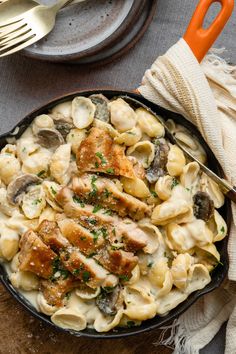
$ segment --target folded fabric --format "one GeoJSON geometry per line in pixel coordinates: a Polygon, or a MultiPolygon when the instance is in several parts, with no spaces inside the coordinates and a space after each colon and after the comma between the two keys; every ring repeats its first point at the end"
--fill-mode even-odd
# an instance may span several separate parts
{"type": "MultiPolygon", "coordinates": [[[[159,57],[145,74],[141,86],[137,89],[145,98],[167,109],[181,114],[197,126],[202,135],[209,145],[223,168],[228,180],[236,186],[236,66],[228,65],[225,61],[214,54],[209,54],[200,65],[185,41],[181,39],[177,44],[170,48],[164,56],[159,57]]],[[[201,298],[173,324],[172,336],[162,343],[167,344],[173,343],[175,347],[174,354],[197,354],[201,348],[208,344],[218,331],[223,323],[228,319],[226,338],[226,354],[236,353],[236,225],[236,206],[232,205],[233,220],[229,236],[228,249],[230,265],[228,276],[229,280],[217,290],[201,298]]]]}

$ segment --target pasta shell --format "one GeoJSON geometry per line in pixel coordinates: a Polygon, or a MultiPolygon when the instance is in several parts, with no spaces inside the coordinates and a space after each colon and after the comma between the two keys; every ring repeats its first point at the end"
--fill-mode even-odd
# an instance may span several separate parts
{"type": "Polygon", "coordinates": [[[89,98],[83,97],[77,97],[73,99],[72,104],[72,114],[73,122],[76,128],[82,129],[86,128],[93,122],[96,109],[96,107],[89,98]]]}
{"type": "Polygon", "coordinates": [[[72,115],[72,101],[68,101],[66,102],[60,103],[52,108],[51,113],[54,115],[59,115],[65,118],[70,119],[71,119],[72,115]]]}
{"type": "Polygon", "coordinates": [[[24,213],[25,216],[29,219],[34,219],[40,216],[41,212],[45,208],[46,204],[45,195],[43,188],[41,185],[36,185],[31,187],[30,187],[27,193],[23,196],[22,205],[22,209],[24,213]]]}
{"type": "Polygon", "coordinates": [[[17,254],[19,247],[19,236],[17,232],[6,227],[2,225],[1,227],[0,234],[1,232],[0,243],[0,249],[1,257],[2,257],[8,261],[9,261],[17,254]]]}
{"type": "Polygon", "coordinates": [[[142,165],[144,168],[148,168],[151,164],[153,160],[155,155],[155,151],[154,144],[148,141],[137,142],[134,146],[129,147],[126,152],[127,156],[132,156],[136,158],[142,165]]]}
{"type": "Polygon", "coordinates": [[[111,137],[114,138],[118,137],[119,135],[118,131],[110,124],[106,122],[96,119],[94,119],[93,126],[98,128],[101,129],[102,129],[108,132],[111,137]]]}
{"type": "Polygon", "coordinates": [[[167,258],[165,258],[163,257],[155,262],[150,269],[148,276],[149,279],[151,283],[152,284],[160,288],[162,288],[165,281],[166,275],[169,271],[168,262],[167,258]]]}
{"type": "Polygon", "coordinates": [[[140,198],[146,198],[150,196],[150,192],[147,186],[144,182],[144,181],[138,178],[133,178],[121,177],[121,181],[124,191],[129,194],[135,197],[140,198]]]}
{"type": "Polygon", "coordinates": [[[119,98],[109,103],[109,105],[111,117],[111,122],[114,126],[119,132],[124,132],[130,130],[135,127],[137,119],[136,115],[134,111],[130,106],[130,105],[120,98],[119,98]]]}
{"type": "Polygon", "coordinates": [[[188,272],[192,263],[193,263],[193,258],[187,253],[183,254],[178,254],[176,258],[173,260],[171,268],[171,272],[173,280],[173,284],[178,288],[181,289],[185,289],[187,285],[188,276],[188,272]]]}
{"type": "Polygon", "coordinates": [[[143,108],[138,108],[135,112],[137,116],[138,122],[139,125],[143,133],[147,134],[149,137],[154,138],[154,137],[159,138],[164,136],[165,132],[163,125],[159,122],[158,121],[156,117],[154,116],[149,112],[143,108]]]}
{"type": "Polygon", "coordinates": [[[221,191],[219,186],[211,179],[205,174],[203,173],[200,181],[201,187],[201,191],[208,193],[211,199],[213,200],[215,208],[219,208],[223,206],[224,202],[224,195],[221,191]]]}
{"type": "Polygon", "coordinates": [[[119,136],[114,139],[115,142],[119,144],[123,144],[127,146],[131,146],[136,144],[141,138],[142,134],[141,129],[137,126],[133,128],[132,129],[120,134],[119,136]]]}
{"type": "Polygon", "coordinates": [[[1,152],[0,157],[0,177],[6,186],[7,185],[15,178],[15,176],[19,174],[21,168],[20,163],[16,157],[12,154],[2,154],[1,152]]]}
{"type": "Polygon", "coordinates": [[[182,173],[180,177],[180,181],[183,186],[192,193],[190,194],[193,195],[200,189],[200,178],[199,171],[200,173],[200,168],[197,162],[191,162],[184,166],[182,173]]]}
{"type": "Polygon", "coordinates": [[[67,173],[70,165],[71,147],[71,144],[65,144],[60,146],[59,146],[53,155],[51,159],[50,167],[50,171],[52,176],[56,181],[57,182],[61,184],[67,184],[69,181],[70,177],[67,173]]]}
{"type": "Polygon", "coordinates": [[[184,154],[180,148],[176,145],[171,145],[170,150],[168,156],[168,161],[166,167],[169,174],[169,175],[174,176],[180,176],[186,163],[186,160],[184,154]]]}
{"type": "Polygon", "coordinates": [[[119,324],[121,319],[123,315],[123,308],[117,312],[115,316],[106,316],[101,313],[97,316],[94,322],[94,329],[99,332],[107,332],[111,330],[111,329],[115,327],[119,324]]]}
{"type": "Polygon", "coordinates": [[[76,308],[62,308],[58,310],[51,316],[51,318],[52,322],[58,326],[62,328],[75,330],[76,331],[80,331],[84,329],[85,329],[87,324],[85,315],[84,315],[76,308]]]}
{"type": "Polygon", "coordinates": [[[138,286],[133,285],[135,286],[127,286],[125,289],[124,294],[124,298],[126,306],[126,308],[123,313],[131,319],[143,321],[152,318],[156,315],[157,308],[154,297],[149,292],[149,288],[148,290],[138,286]]]}
{"type": "Polygon", "coordinates": [[[43,114],[41,115],[36,117],[33,122],[32,125],[32,130],[34,135],[37,135],[40,130],[43,129],[52,129],[54,128],[54,124],[53,120],[49,115],[43,114]]]}
{"type": "Polygon", "coordinates": [[[37,297],[36,301],[40,311],[41,312],[49,316],[53,315],[58,309],[58,308],[59,307],[48,304],[45,298],[41,292],[39,292],[37,296],[37,297]]]}
{"type": "Polygon", "coordinates": [[[12,284],[15,288],[21,289],[27,291],[38,290],[39,288],[39,278],[34,274],[30,272],[20,271],[15,272],[17,273],[12,273],[10,276],[10,280],[12,284]]]}
{"type": "Polygon", "coordinates": [[[155,191],[158,197],[163,200],[167,200],[171,197],[172,193],[173,177],[166,175],[167,176],[159,177],[159,178],[155,185],[155,191]]]}
{"type": "Polygon", "coordinates": [[[95,298],[100,294],[101,290],[101,288],[100,287],[93,289],[89,287],[85,287],[83,288],[78,288],[75,290],[75,294],[82,299],[89,300],[95,298]]]}
{"type": "Polygon", "coordinates": [[[203,265],[201,264],[197,264],[190,267],[189,276],[189,280],[187,286],[185,290],[186,293],[189,294],[195,291],[202,289],[208,284],[210,283],[211,279],[208,269],[203,265]]]}
{"type": "Polygon", "coordinates": [[[157,300],[157,314],[164,316],[165,315],[174,308],[178,306],[181,303],[186,300],[188,295],[177,289],[172,289],[166,296],[162,297],[157,300]]]}
{"type": "Polygon", "coordinates": [[[71,148],[73,153],[76,154],[79,147],[81,143],[86,137],[86,131],[85,129],[79,130],[81,129],[71,129],[69,133],[66,138],[66,142],[71,144],[71,148]]]}
{"type": "Polygon", "coordinates": [[[158,228],[150,223],[145,223],[140,222],[139,225],[139,227],[143,230],[146,235],[148,240],[147,242],[147,246],[144,247],[143,250],[145,253],[152,254],[156,251],[162,242],[163,241],[162,236],[158,228]]]}
{"type": "Polygon", "coordinates": [[[213,242],[216,242],[222,240],[227,234],[227,225],[223,218],[216,209],[215,211],[214,209],[214,214],[212,218],[209,220],[208,225],[208,226],[213,233],[214,237],[213,242]]]}

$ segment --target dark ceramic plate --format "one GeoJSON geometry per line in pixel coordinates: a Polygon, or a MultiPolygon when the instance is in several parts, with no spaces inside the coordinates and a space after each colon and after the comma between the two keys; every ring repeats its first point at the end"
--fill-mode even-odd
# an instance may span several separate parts
{"type": "MultiPolygon", "coordinates": [[[[25,49],[22,53],[36,59],[51,61],[68,61],[77,60],[89,56],[94,55],[110,46],[119,39],[124,37],[136,21],[144,7],[146,1],[138,0],[86,0],[84,2],[70,5],[61,10],[58,14],[56,24],[52,32],[47,36],[33,45],[25,49]]],[[[41,0],[40,3],[50,4],[53,0],[41,0]]]]}
{"type": "MultiPolygon", "coordinates": [[[[30,313],[39,319],[59,330],[64,331],[76,336],[84,336],[94,338],[118,338],[137,334],[154,329],[167,324],[186,310],[201,296],[217,288],[226,276],[228,268],[228,260],[227,247],[228,237],[217,243],[217,247],[220,254],[222,263],[217,266],[212,273],[212,280],[206,287],[193,293],[182,303],[172,310],[164,317],[157,316],[150,320],[144,321],[139,327],[116,329],[107,333],[99,333],[91,329],[86,329],[80,332],[60,328],[51,322],[49,317],[40,313],[19,293],[11,285],[6,272],[1,264],[0,267],[0,278],[3,284],[16,300],[22,304],[30,313]]],[[[16,127],[10,132],[0,136],[0,149],[7,143],[6,138],[13,135],[18,130],[16,137],[17,139],[25,130],[37,115],[47,112],[50,108],[59,103],[72,99],[76,96],[88,96],[97,93],[102,93],[110,99],[115,96],[122,95],[126,95],[134,98],[143,103],[165,119],[170,118],[188,128],[190,132],[197,137],[207,153],[209,167],[219,175],[223,176],[222,170],[214,155],[195,127],[180,115],[166,110],[156,105],[151,103],[139,95],[129,92],[124,91],[106,90],[94,90],[90,91],[76,92],[53,100],[26,116],[17,126],[19,129],[15,130],[16,127]]],[[[225,205],[221,208],[220,213],[225,219],[229,229],[230,227],[231,217],[230,204],[227,199],[225,205]]]]}

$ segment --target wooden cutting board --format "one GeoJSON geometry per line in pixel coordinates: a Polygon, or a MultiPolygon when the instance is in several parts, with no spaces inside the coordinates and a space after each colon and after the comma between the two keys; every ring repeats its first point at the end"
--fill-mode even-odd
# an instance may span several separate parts
{"type": "Polygon", "coordinates": [[[158,330],[123,339],[109,340],[93,340],[85,338],[76,338],[68,334],[58,332],[33,317],[27,312],[23,308],[15,299],[11,297],[0,283],[0,354],[65,354],[131,354],[155,354],[153,353],[170,354],[172,350],[161,346],[155,346],[154,343],[158,340],[160,333],[158,330]]]}

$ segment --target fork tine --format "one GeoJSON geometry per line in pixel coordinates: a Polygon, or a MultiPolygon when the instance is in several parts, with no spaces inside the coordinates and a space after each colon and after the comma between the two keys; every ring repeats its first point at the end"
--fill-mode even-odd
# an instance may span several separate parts
{"type": "Polygon", "coordinates": [[[19,37],[29,33],[32,30],[26,25],[24,26],[18,30],[13,32],[14,33],[10,33],[8,36],[4,36],[2,40],[0,36],[0,49],[3,44],[6,44],[14,39],[18,38],[19,37]]]}
{"type": "Polygon", "coordinates": [[[18,45],[23,44],[27,41],[36,36],[30,29],[30,32],[29,32],[24,35],[18,37],[14,39],[8,41],[5,45],[1,46],[1,43],[0,46],[0,53],[1,53],[7,49],[13,47],[18,46],[16,45],[20,44],[18,45]]]}
{"type": "Polygon", "coordinates": [[[3,38],[7,37],[8,35],[12,34],[17,31],[21,29],[27,25],[27,24],[22,22],[21,24],[15,25],[11,25],[6,28],[5,31],[1,31],[0,29],[0,41],[3,38]]]}
{"type": "Polygon", "coordinates": [[[20,50],[25,48],[25,47],[29,46],[34,43],[36,42],[36,37],[35,35],[30,37],[29,38],[29,39],[22,43],[17,46],[16,46],[12,49],[10,49],[4,53],[2,55],[0,50],[0,57],[3,57],[14,53],[20,50]]]}
{"type": "Polygon", "coordinates": [[[23,20],[22,19],[21,17],[16,17],[12,19],[4,23],[4,22],[0,24],[0,30],[5,28],[5,27],[13,25],[18,23],[23,20]]]}

